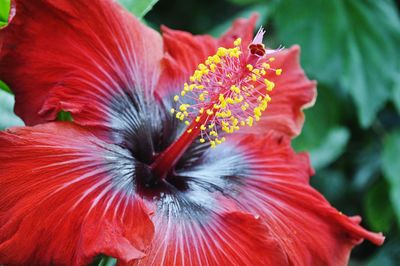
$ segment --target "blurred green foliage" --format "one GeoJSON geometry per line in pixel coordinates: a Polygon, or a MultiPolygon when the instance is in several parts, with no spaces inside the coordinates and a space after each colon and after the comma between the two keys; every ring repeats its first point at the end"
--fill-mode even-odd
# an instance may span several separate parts
{"type": "Polygon", "coordinates": [[[158,1],[159,0],[119,0],[119,1],[122,5],[136,16],[139,18],[141,18],[150,11],[153,7],[158,1]]]}
{"type": "Polygon", "coordinates": [[[0,0],[0,28],[8,24],[8,18],[10,10],[10,1],[12,0],[0,0]]]}
{"type": "Polygon", "coordinates": [[[0,130],[4,130],[6,128],[13,126],[22,126],[23,122],[13,113],[14,100],[14,96],[11,94],[4,91],[0,90],[0,130]]]}
{"type": "Polygon", "coordinates": [[[365,0],[361,1],[353,0],[337,0],[333,1],[317,0],[284,0],[277,10],[275,17],[279,38],[285,45],[300,44],[303,50],[302,58],[304,66],[308,74],[319,81],[330,85],[332,89],[339,90],[350,95],[357,108],[358,116],[361,125],[366,129],[373,123],[377,113],[392,96],[398,81],[400,51],[397,46],[400,41],[400,21],[395,7],[395,3],[391,0],[365,0]]]}
{"type": "MultiPolygon", "coordinates": [[[[194,1],[180,0],[167,1],[147,0],[119,0],[125,7],[141,18],[149,11],[145,18],[146,23],[158,29],[161,24],[195,33],[207,33],[217,36],[227,29],[236,17],[248,17],[253,11],[260,14],[260,25],[264,25],[267,31],[266,42],[269,47],[288,46],[300,43],[302,50],[302,64],[308,76],[318,81],[318,98],[315,106],[306,111],[306,122],[302,134],[292,142],[298,151],[309,151],[313,165],[318,173],[311,179],[312,185],[322,192],[334,206],[351,216],[358,214],[364,217],[363,225],[372,230],[385,232],[387,239],[383,247],[378,248],[368,243],[358,246],[352,254],[350,265],[366,265],[370,266],[397,265],[400,260],[400,59],[400,24],[398,3],[392,0],[337,0],[333,1],[319,0],[198,0],[194,1]]],[[[13,96],[2,91],[8,88],[0,83],[0,128],[23,124],[12,112],[13,96]]],[[[7,22],[5,7],[9,0],[0,0],[0,26],[7,22]]],[[[101,258],[100,265],[114,265],[115,261],[109,258],[101,258]]],[[[60,113],[60,120],[71,120],[67,113],[60,113]]]]}

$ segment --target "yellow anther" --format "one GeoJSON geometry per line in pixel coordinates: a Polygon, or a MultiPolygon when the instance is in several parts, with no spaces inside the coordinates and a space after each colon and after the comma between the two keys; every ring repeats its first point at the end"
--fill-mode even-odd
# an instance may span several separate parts
{"type": "Polygon", "coordinates": [[[237,38],[234,42],[234,46],[240,46],[242,41],[242,39],[241,38],[237,38]]]}
{"type": "Polygon", "coordinates": [[[252,127],[253,123],[254,122],[253,117],[249,116],[247,119],[247,121],[246,121],[248,126],[252,127]]]}
{"type": "Polygon", "coordinates": [[[236,47],[232,49],[229,49],[229,55],[230,57],[234,57],[238,58],[240,56],[241,52],[239,48],[240,47],[236,47]]]}
{"type": "Polygon", "coordinates": [[[211,64],[210,66],[210,70],[213,72],[217,71],[216,70],[216,65],[215,64],[211,64]]]}
{"type": "Polygon", "coordinates": [[[272,57],[270,59],[269,57],[269,62],[272,62],[276,60],[274,59],[276,58],[272,57]]]}
{"type": "Polygon", "coordinates": [[[189,85],[186,83],[184,83],[184,91],[187,91],[188,93],[189,89],[189,85]]]}
{"type": "Polygon", "coordinates": [[[259,116],[261,116],[261,111],[259,107],[257,107],[254,109],[254,113],[256,117],[259,116]]]}
{"type": "Polygon", "coordinates": [[[182,105],[181,104],[179,108],[180,110],[181,111],[186,111],[187,110],[187,106],[189,105],[183,104],[182,105]]]}
{"type": "Polygon", "coordinates": [[[199,70],[204,70],[208,68],[203,64],[199,64],[198,67],[199,70]]]}
{"type": "Polygon", "coordinates": [[[233,126],[237,126],[239,122],[238,119],[235,118],[232,123],[233,126]]]}
{"type": "Polygon", "coordinates": [[[230,88],[230,90],[238,94],[240,93],[240,87],[239,89],[236,85],[232,85],[230,88]]]}
{"type": "Polygon", "coordinates": [[[235,96],[234,101],[236,103],[241,103],[243,100],[244,99],[242,95],[238,96],[240,97],[235,96]]]}
{"type": "Polygon", "coordinates": [[[216,146],[216,145],[215,141],[210,141],[210,144],[211,148],[215,148],[216,146]]]}
{"type": "Polygon", "coordinates": [[[267,87],[268,92],[269,91],[272,91],[275,86],[275,83],[271,81],[267,80],[269,79],[264,79],[264,82],[267,87]]]}
{"type": "Polygon", "coordinates": [[[211,58],[213,58],[213,62],[216,64],[219,64],[221,61],[221,59],[219,55],[217,55],[219,54],[215,55],[211,58]]]}
{"type": "Polygon", "coordinates": [[[217,55],[221,57],[226,55],[227,53],[227,49],[222,47],[220,47],[219,49],[218,47],[217,54],[217,55]]]}
{"type": "Polygon", "coordinates": [[[270,64],[264,62],[262,65],[262,67],[266,69],[270,69],[270,64]]]}
{"type": "Polygon", "coordinates": [[[268,73],[268,69],[274,71],[276,75],[280,75],[283,71],[280,69],[270,68],[269,62],[273,62],[274,58],[264,57],[264,63],[256,61],[249,61],[243,65],[247,58],[238,58],[242,55],[241,48],[241,39],[234,40],[234,48],[219,48],[216,54],[208,57],[203,63],[199,64],[193,74],[190,78],[190,82],[184,83],[183,90],[173,99],[181,104],[175,107],[170,110],[175,116],[189,126],[186,132],[193,133],[195,128],[201,132],[199,139],[200,143],[210,142],[210,146],[213,148],[225,141],[225,138],[219,138],[221,132],[232,133],[244,126],[253,126],[254,122],[260,120],[261,115],[266,109],[270,100],[268,92],[274,88],[275,83],[266,78],[268,73]],[[182,97],[187,93],[193,106],[182,102],[182,97]],[[265,89],[261,90],[258,85],[260,82],[265,84],[265,89]],[[193,119],[197,126],[190,126],[193,119]]]}
{"type": "Polygon", "coordinates": [[[229,97],[229,98],[226,99],[226,102],[229,104],[234,104],[235,103],[233,99],[229,97]]]}

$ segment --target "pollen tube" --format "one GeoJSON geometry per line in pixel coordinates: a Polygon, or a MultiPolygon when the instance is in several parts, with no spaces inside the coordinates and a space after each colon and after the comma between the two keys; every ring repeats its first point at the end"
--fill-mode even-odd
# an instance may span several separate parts
{"type": "Polygon", "coordinates": [[[219,48],[216,54],[208,57],[204,63],[200,64],[184,87],[180,94],[173,97],[178,107],[170,110],[172,114],[188,126],[185,131],[175,142],[159,155],[151,166],[154,174],[161,179],[165,178],[191,144],[198,138],[200,143],[209,143],[212,149],[225,141],[227,135],[233,133],[242,127],[247,126],[252,127],[253,123],[259,120],[262,114],[266,109],[271,99],[268,93],[274,88],[275,84],[267,78],[271,75],[280,75],[283,70],[271,68],[270,64],[275,60],[270,56],[273,52],[267,51],[261,42],[264,31],[260,30],[244,54],[240,38],[234,41],[234,48],[219,48]]]}

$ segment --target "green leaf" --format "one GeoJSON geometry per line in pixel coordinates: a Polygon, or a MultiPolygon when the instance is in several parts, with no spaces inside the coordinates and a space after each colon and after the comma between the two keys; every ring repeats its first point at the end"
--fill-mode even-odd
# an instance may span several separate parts
{"type": "Polygon", "coordinates": [[[336,127],[331,129],[326,137],[322,139],[320,146],[316,148],[310,150],[310,155],[313,167],[316,169],[320,169],[326,167],[332,162],[336,160],[344,151],[349,140],[350,134],[348,129],[344,127],[336,127]]]}
{"type": "Polygon", "coordinates": [[[382,164],[384,176],[388,182],[390,187],[389,194],[390,194],[390,198],[395,210],[395,212],[399,226],[400,226],[400,130],[398,130],[393,132],[386,137],[384,141],[382,164]]]}
{"type": "Polygon", "coordinates": [[[384,246],[378,250],[378,252],[364,265],[367,266],[399,266],[398,262],[400,261],[400,244],[399,240],[394,240],[396,241],[390,241],[384,244],[384,246]]]}
{"type": "Polygon", "coordinates": [[[10,11],[10,0],[0,0],[0,27],[7,25],[10,11]]]}
{"type": "Polygon", "coordinates": [[[378,179],[381,174],[381,148],[379,144],[375,142],[369,143],[365,141],[363,143],[363,147],[358,151],[355,159],[354,160],[356,164],[356,171],[354,177],[352,181],[353,188],[360,192],[364,190],[374,183],[378,179]]]}
{"type": "Polygon", "coordinates": [[[269,5],[263,4],[259,4],[251,6],[247,8],[236,14],[231,19],[227,20],[221,24],[220,24],[208,31],[208,33],[215,37],[219,37],[231,27],[234,20],[238,18],[246,18],[250,17],[250,15],[256,12],[260,15],[260,17],[258,21],[259,24],[256,26],[260,26],[262,22],[267,20],[274,11],[276,7],[276,3],[272,3],[269,5]]]}
{"type": "Polygon", "coordinates": [[[293,141],[293,145],[297,151],[306,151],[310,152],[311,159],[313,167],[318,170],[328,165],[334,161],[344,152],[350,136],[348,129],[340,125],[341,109],[339,99],[330,91],[325,87],[321,87],[318,89],[319,93],[316,103],[314,107],[306,111],[306,119],[302,134],[293,141]]]}
{"type": "Polygon", "coordinates": [[[64,111],[60,111],[57,115],[57,120],[60,121],[68,121],[72,122],[73,120],[72,114],[69,112],[64,111]]]}
{"type": "Polygon", "coordinates": [[[345,197],[346,190],[348,189],[348,182],[349,182],[346,178],[344,173],[335,169],[336,170],[327,169],[323,169],[318,171],[315,176],[311,178],[311,185],[319,191],[327,198],[330,203],[336,205],[334,204],[338,202],[345,197]]]}
{"type": "Polygon", "coordinates": [[[159,0],[119,0],[120,3],[131,12],[136,16],[139,18],[143,18],[153,7],[158,1],[159,0]]]}
{"type": "Polygon", "coordinates": [[[0,80],[0,90],[2,90],[9,93],[13,93],[12,92],[8,86],[8,85],[4,83],[4,82],[0,80]]]}
{"type": "Polygon", "coordinates": [[[115,266],[117,264],[117,260],[114,258],[103,256],[103,257],[100,261],[98,265],[99,266],[115,266]]]}
{"type": "Polygon", "coordinates": [[[268,5],[274,2],[281,1],[279,0],[230,0],[228,1],[238,5],[244,5],[259,4],[263,3],[268,5]]]}
{"type": "Polygon", "coordinates": [[[14,100],[14,96],[4,91],[0,90],[0,130],[3,130],[10,127],[15,126],[20,126],[24,125],[24,124],[21,119],[16,116],[13,112],[14,100]]]}
{"type": "Polygon", "coordinates": [[[363,200],[364,206],[366,222],[373,231],[385,232],[385,233],[389,232],[393,223],[395,219],[392,207],[389,200],[388,191],[388,186],[384,180],[381,180],[373,186],[371,188],[368,192],[364,201],[363,200]]]}
{"type": "Polygon", "coordinates": [[[283,0],[276,13],[276,24],[278,28],[278,35],[285,45],[300,44],[302,48],[302,61],[308,73],[319,80],[336,88],[340,88],[351,96],[357,107],[359,122],[364,127],[370,126],[375,118],[376,114],[393,94],[392,89],[398,91],[399,87],[395,88],[396,79],[398,79],[400,51],[399,46],[400,22],[394,2],[390,0],[375,1],[371,0],[337,0],[333,1],[317,0],[307,0],[303,1],[291,0],[283,0]]]}
{"type": "MultiPolygon", "coordinates": [[[[393,88],[392,95],[393,93],[393,100],[398,113],[400,114],[400,74],[398,75],[397,76],[396,83],[394,87],[393,88]]],[[[400,59],[399,62],[398,73],[400,73],[400,59]]],[[[400,41],[399,42],[400,44],[400,41]]]]}

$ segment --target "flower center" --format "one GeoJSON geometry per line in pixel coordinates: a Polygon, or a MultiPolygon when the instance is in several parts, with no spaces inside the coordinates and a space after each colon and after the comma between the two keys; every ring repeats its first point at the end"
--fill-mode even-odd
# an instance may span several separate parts
{"type": "Polygon", "coordinates": [[[220,47],[215,55],[211,56],[203,63],[199,65],[179,95],[175,95],[174,100],[178,104],[178,108],[171,109],[172,114],[187,125],[185,132],[171,145],[165,151],[159,155],[151,166],[153,173],[161,179],[165,178],[194,140],[198,138],[200,143],[209,142],[212,149],[226,140],[225,135],[233,133],[242,127],[247,126],[251,127],[255,121],[259,121],[262,114],[266,109],[271,99],[268,93],[274,88],[275,84],[266,77],[272,72],[276,75],[281,75],[282,69],[272,69],[269,63],[274,61],[274,57],[267,57],[268,53],[261,42],[264,32],[261,28],[253,41],[244,53],[240,38],[234,41],[234,48],[228,48],[220,47]]]}

